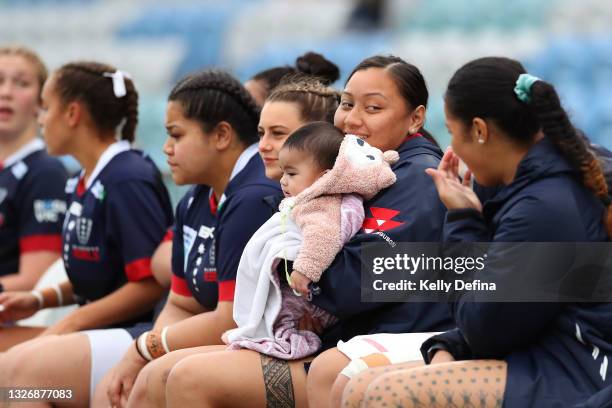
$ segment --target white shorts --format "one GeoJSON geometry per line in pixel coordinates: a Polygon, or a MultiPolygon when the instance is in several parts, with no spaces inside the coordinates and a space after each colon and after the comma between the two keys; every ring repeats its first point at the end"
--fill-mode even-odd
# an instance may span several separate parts
{"type": "Polygon", "coordinates": [[[97,385],[113,366],[119,362],[133,341],[132,336],[124,329],[105,329],[101,330],[95,330],[83,331],[89,338],[91,354],[90,400],[91,402],[97,385]]]}
{"type": "Polygon", "coordinates": [[[396,364],[414,361],[423,361],[420,349],[422,344],[431,337],[440,333],[436,332],[429,332],[425,333],[400,333],[396,334],[388,333],[382,333],[357,336],[346,342],[338,341],[337,349],[347,356],[352,361],[340,372],[349,378],[369,368],[367,364],[362,358],[372,354],[382,354],[388,360],[390,364],[396,364]]]}

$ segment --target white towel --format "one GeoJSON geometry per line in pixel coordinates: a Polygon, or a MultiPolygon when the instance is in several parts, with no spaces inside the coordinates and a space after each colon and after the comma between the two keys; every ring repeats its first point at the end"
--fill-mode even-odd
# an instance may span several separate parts
{"type": "Polygon", "coordinates": [[[273,326],[279,314],[281,306],[281,291],[278,279],[273,275],[279,262],[283,259],[294,260],[302,243],[302,238],[299,228],[288,216],[281,223],[281,213],[277,212],[265,223],[259,228],[245,247],[238,267],[233,310],[233,316],[238,328],[229,331],[226,336],[230,342],[245,340],[265,340],[274,341],[274,330],[273,326]],[[266,270],[268,273],[259,273],[266,270]]]}

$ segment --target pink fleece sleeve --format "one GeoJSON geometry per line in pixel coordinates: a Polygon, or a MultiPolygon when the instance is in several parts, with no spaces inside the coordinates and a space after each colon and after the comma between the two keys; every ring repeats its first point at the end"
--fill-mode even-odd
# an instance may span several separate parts
{"type": "Polygon", "coordinates": [[[315,283],[319,280],[322,274],[331,264],[343,245],[341,230],[341,195],[331,195],[329,196],[322,196],[296,206],[293,211],[294,219],[302,234],[303,240],[297,257],[292,267],[315,283]]]}
{"type": "Polygon", "coordinates": [[[365,216],[363,205],[363,199],[358,194],[348,194],[342,196],[341,211],[341,237],[343,244],[349,241],[361,228],[363,224],[365,216]]]}

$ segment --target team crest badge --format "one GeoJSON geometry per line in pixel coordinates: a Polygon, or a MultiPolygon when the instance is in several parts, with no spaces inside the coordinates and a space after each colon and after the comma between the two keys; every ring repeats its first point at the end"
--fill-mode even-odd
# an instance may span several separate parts
{"type": "Polygon", "coordinates": [[[83,218],[78,218],[76,225],[76,231],[78,240],[81,245],[85,245],[88,243],[93,225],[93,221],[91,219],[83,218]]]}

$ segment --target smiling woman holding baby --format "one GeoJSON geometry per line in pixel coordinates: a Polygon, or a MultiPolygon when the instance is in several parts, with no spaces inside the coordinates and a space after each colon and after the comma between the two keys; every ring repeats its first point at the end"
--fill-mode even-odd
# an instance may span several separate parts
{"type": "MultiPolygon", "coordinates": [[[[364,203],[365,219],[362,229],[346,243],[318,282],[322,294],[313,297],[313,304],[338,318],[339,322],[320,333],[324,349],[335,345],[338,339],[347,339],[355,335],[382,331],[399,332],[439,330],[449,326],[450,320],[444,304],[381,304],[360,302],[360,248],[362,243],[382,241],[380,235],[364,232],[382,230],[395,241],[439,241],[445,211],[424,169],[437,167],[442,153],[422,129],[427,101],[427,90],[423,77],[415,67],[396,57],[372,57],[359,64],[350,76],[343,93],[340,107],[336,110],[334,124],[345,133],[355,134],[380,150],[397,150],[400,159],[392,166],[397,182],[364,203]]],[[[159,403],[171,406],[199,405],[208,406],[243,406],[246,399],[251,407],[287,403],[299,407],[306,406],[306,370],[302,360],[292,362],[271,358],[249,350],[222,350],[217,348],[185,358],[173,367],[166,378],[160,375],[160,381],[149,386],[163,389],[165,399],[159,403]]],[[[267,149],[270,161],[266,163],[266,151],[260,147],[269,177],[268,164],[277,159],[270,152],[279,151],[285,138],[278,136],[278,149],[267,149]]],[[[331,363],[335,375],[349,360],[342,355],[331,363]]],[[[260,124],[265,123],[267,102],[263,109],[260,124]]],[[[284,108],[299,111],[299,106],[287,104],[284,108]]],[[[310,406],[325,406],[313,400],[310,406]]]]}

